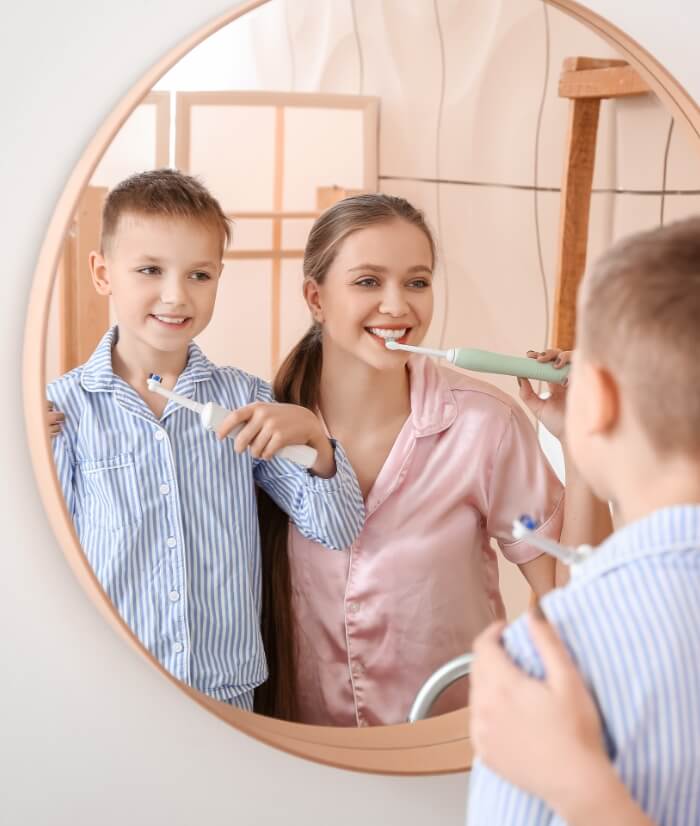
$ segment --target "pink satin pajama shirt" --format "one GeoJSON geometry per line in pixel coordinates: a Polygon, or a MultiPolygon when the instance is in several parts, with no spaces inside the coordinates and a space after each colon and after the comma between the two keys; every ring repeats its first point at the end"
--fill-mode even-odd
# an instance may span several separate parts
{"type": "MultiPolygon", "coordinates": [[[[298,652],[299,702],[302,722],[319,725],[358,726],[404,722],[420,685],[441,665],[470,649],[475,636],[493,619],[505,616],[499,589],[497,559],[489,540],[495,537],[507,560],[523,564],[541,553],[523,541],[512,541],[512,520],[526,512],[541,522],[541,534],[559,539],[563,513],[563,489],[541,450],[534,428],[517,402],[494,387],[420,356],[409,360],[411,411],[366,501],[366,524],[355,544],[343,551],[331,551],[305,538],[290,526],[290,551],[298,652]]],[[[465,705],[465,685],[446,691],[434,711],[445,712],[465,705]]]]}

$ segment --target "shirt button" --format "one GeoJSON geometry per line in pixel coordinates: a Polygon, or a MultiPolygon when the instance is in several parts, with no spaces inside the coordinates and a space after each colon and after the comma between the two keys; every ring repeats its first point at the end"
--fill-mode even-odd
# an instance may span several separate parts
{"type": "Polygon", "coordinates": [[[352,613],[356,613],[359,609],[359,604],[356,602],[350,602],[347,607],[349,612],[352,613]]]}
{"type": "Polygon", "coordinates": [[[163,495],[167,495],[170,491],[170,487],[169,485],[164,483],[165,484],[161,484],[159,488],[159,492],[163,495]]]}
{"type": "Polygon", "coordinates": [[[180,599],[180,595],[178,591],[174,590],[172,590],[169,594],[169,598],[171,602],[176,602],[180,599]]]}
{"type": "Polygon", "coordinates": [[[167,545],[169,548],[173,548],[177,546],[177,541],[175,537],[169,537],[167,540],[167,545]]]}
{"type": "Polygon", "coordinates": [[[178,641],[174,643],[173,650],[177,653],[182,653],[184,649],[184,644],[178,641]]]}
{"type": "Polygon", "coordinates": [[[156,430],[155,433],[155,439],[159,441],[162,441],[165,437],[165,433],[161,430],[156,430]]]}

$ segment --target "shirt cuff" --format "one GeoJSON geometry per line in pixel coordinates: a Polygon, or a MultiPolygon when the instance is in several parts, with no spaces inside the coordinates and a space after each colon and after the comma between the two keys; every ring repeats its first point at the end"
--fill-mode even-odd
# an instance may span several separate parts
{"type": "MultiPolygon", "coordinates": [[[[510,561],[516,564],[523,564],[529,562],[542,555],[543,551],[527,542],[526,538],[508,543],[499,542],[503,555],[510,561]]],[[[560,539],[563,522],[565,495],[565,491],[563,490],[555,508],[546,521],[534,531],[535,535],[542,536],[558,542],[560,539]]]]}
{"type": "Polygon", "coordinates": [[[354,485],[357,483],[354,471],[340,443],[331,438],[330,441],[333,447],[336,471],[333,476],[326,478],[316,475],[309,469],[306,470],[306,486],[310,491],[324,494],[341,490],[350,485],[354,485]]]}

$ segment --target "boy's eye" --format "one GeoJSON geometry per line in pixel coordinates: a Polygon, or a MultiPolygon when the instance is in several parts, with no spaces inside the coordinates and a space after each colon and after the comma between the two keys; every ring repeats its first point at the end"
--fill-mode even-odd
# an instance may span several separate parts
{"type": "Polygon", "coordinates": [[[160,268],[156,266],[149,266],[147,267],[143,267],[138,269],[138,273],[139,272],[145,275],[155,275],[160,274],[160,268]]]}
{"type": "Polygon", "coordinates": [[[191,274],[191,278],[196,281],[206,281],[212,279],[209,273],[201,271],[198,271],[191,274]]]}

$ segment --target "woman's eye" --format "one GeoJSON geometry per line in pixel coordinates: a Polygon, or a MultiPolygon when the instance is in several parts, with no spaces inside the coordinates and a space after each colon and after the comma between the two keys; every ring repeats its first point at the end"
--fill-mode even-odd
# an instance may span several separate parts
{"type": "Polygon", "coordinates": [[[416,279],[410,282],[409,287],[417,289],[423,289],[431,287],[431,283],[428,279],[419,278],[421,279],[416,279]]]}
{"type": "Polygon", "coordinates": [[[372,287],[377,285],[378,283],[377,279],[373,277],[366,277],[360,279],[355,282],[354,281],[355,285],[363,287],[372,287]]]}
{"type": "Polygon", "coordinates": [[[192,273],[191,278],[196,281],[205,281],[210,280],[211,276],[205,272],[200,271],[192,273]]]}

